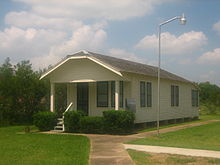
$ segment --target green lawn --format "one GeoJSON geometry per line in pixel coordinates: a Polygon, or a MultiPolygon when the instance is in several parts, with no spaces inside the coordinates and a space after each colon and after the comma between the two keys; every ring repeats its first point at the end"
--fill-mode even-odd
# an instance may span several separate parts
{"type": "Polygon", "coordinates": [[[220,115],[218,114],[214,114],[216,115],[200,115],[199,117],[201,121],[214,120],[220,120],[220,115]]]}
{"type": "Polygon", "coordinates": [[[13,127],[4,127],[0,128],[0,165],[43,165],[86,165],[88,164],[89,153],[90,147],[89,139],[83,136],[67,135],[52,135],[36,133],[23,134],[24,126],[15,126],[13,127]]]}
{"type": "Polygon", "coordinates": [[[154,136],[147,138],[140,139],[130,142],[130,144],[150,145],[161,146],[166,146],[177,147],[188,148],[203,149],[212,150],[216,150],[220,151],[220,122],[214,122],[216,123],[212,123],[204,125],[188,128],[182,130],[178,130],[178,131],[161,134],[160,137],[154,136]]]}
{"type": "Polygon", "coordinates": [[[156,165],[160,164],[173,165],[181,165],[179,164],[186,165],[192,164],[195,165],[211,165],[216,164],[214,165],[220,164],[220,159],[212,158],[195,157],[179,155],[163,154],[154,153],[150,153],[128,149],[127,151],[135,163],[137,165],[156,165]]]}
{"type": "MultiPolygon", "coordinates": [[[[173,124],[166,125],[164,126],[160,126],[160,129],[172,127],[176,126],[185,125],[193,123],[201,122],[211,120],[220,120],[220,115],[200,115],[199,118],[199,120],[190,121],[181,123],[173,124]]],[[[138,133],[145,132],[153,131],[157,129],[156,127],[152,127],[154,128],[150,128],[142,129],[137,131],[138,133]]]]}

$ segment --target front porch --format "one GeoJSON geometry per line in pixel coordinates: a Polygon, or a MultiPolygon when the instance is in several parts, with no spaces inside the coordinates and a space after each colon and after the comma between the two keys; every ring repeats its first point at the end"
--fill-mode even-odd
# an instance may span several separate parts
{"type": "MultiPolygon", "coordinates": [[[[85,81],[81,81],[69,83],[65,83],[67,91],[66,90],[67,96],[67,108],[71,103],[71,107],[69,107],[69,110],[78,110],[83,111],[86,115],[91,116],[102,116],[102,112],[105,110],[115,109],[116,110],[122,109],[126,109],[126,99],[130,94],[129,90],[131,82],[127,81],[112,80],[108,81],[93,81],[93,82],[83,80],[85,81]]],[[[55,111],[55,95],[56,91],[55,89],[56,83],[51,83],[50,98],[50,111],[53,112],[55,111]]]]}

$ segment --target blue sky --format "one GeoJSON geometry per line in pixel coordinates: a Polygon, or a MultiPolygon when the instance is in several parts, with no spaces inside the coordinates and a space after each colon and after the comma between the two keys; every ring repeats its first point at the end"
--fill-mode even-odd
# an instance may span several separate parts
{"type": "Polygon", "coordinates": [[[220,85],[220,1],[216,0],[122,0],[95,0],[91,1],[85,0],[67,0],[63,1],[57,0],[0,0],[0,63],[3,63],[6,57],[10,57],[12,63],[16,63],[22,60],[30,60],[35,69],[42,68],[55,63],[67,55],[83,49],[116,57],[148,64],[151,65],[157,65],[157,50],[158,46],[157,37],[157,32],[158,24],[168,19],[185,13],[187,20],[187,25],[180,25],[177,20],[162,27],[162,68],[196,82],[208,81],[220,85]]]}

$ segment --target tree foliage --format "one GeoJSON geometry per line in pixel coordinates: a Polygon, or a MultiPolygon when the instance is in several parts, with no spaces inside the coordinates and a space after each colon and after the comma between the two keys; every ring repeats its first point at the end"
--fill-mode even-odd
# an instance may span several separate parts
{"type": "Polygon", "coordinates": [[[49,93],[48,86],[48,81],[39,81],[40,73],[33,71],[32,67],[29,61],[22,61],[16,65],[12,65],[9,58],[7,58],[0,68],[0,124],[3,123],[11,124],[16,123],[31,123],[33,114],[39,111],[48,109],[48,105],[47,105],[45,100],[49,93]]]}
{"type": "Polygon", "coordinates": [[[209,82],[201,82],[203,83],[199,83],[200,93],[200,106],[202,113],[213,114],[220,114],[220,87],[214,84],[212,84],[209,82]]]}

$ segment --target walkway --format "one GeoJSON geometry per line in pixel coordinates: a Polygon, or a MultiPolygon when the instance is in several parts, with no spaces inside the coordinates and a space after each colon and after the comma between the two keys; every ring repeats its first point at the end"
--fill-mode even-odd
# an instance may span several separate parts
{"type": "MultiPolygon", "coordinates": [[[[94,135],[88,134],[84,135],[90,138],[91,142],[90,163],[90,165],[134,165],[134,164],[124,147],[123,143],[125,143],[129,141],[134,140],[138,138],[143,138],[158,134],[157,133],[157,131],[149,131],[151,132],[147,132],[130,135],[125,136],[107,135],[94,135]]],[[[209,120],[211,121],[200,122],[183,125],[167,128],[161,129],[159,133],[163,133],[170,132],[182,129],[201,125],[209,123],[219,121],[217,120],[209,120]]]]}
{"type": "MultiPolygon", "coordinates": [[[[130,135],[123,136],[115,135],[108,135],[88,134],[79,134],[79,135],[87,136],[90,140],[91,144],[91,148],[89,162],[90,165],[134,165],[134,163],[125,149],[129,146],[127,144],[126,148],[123,143],[140,138],[144,138],[158,134],[157,133],[157,131],[149,131],[151,132],[147,132],[130,135]]],[[[210,123],[220,121],[218,120],[208,120],[210,121],[192,123],[190,124],[183,125],[167,128],[161,129],[159,133],[163,133],[175,131],[191,127],[198,126],[210,123]]],[[[55,132],[54,132],[49,131],[51,132],[45,132],[43,133],[56,134],[55,132]]],[[[78,134],[72,133],[61,133],[64,134],[69,134],[78,135],[78,134]]],[[[175,151],[175,155],[176,153],[178,151],[175,151]]]]}
{"type": "Polygon", "coordinates": [[[140,151],[150,152],[155,153],[161,153],[174,154],[181,155],[192,156],[205,157],[220,158],[220,151],[201,150],[195,149],[188,149],[182,148],[168,147],[154,146],[144,145],[140,145],[124,144],[126,150],[127,149],[132,149],[140,151]]]}

